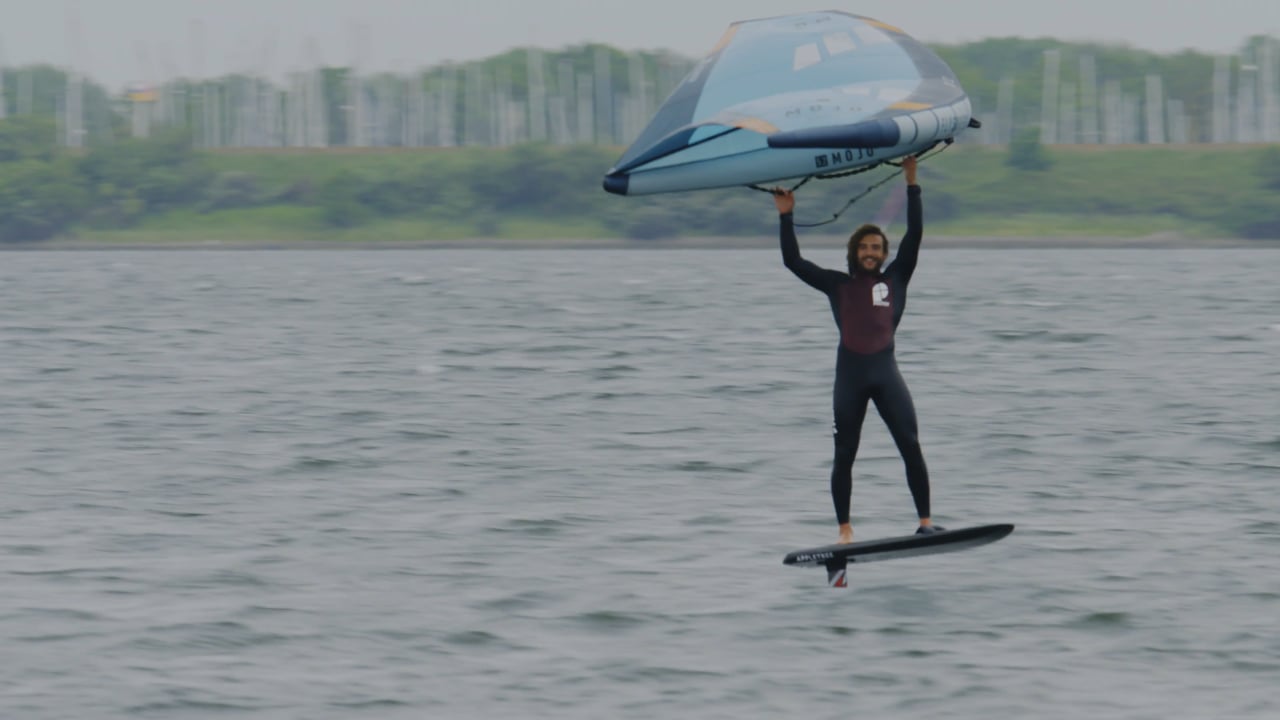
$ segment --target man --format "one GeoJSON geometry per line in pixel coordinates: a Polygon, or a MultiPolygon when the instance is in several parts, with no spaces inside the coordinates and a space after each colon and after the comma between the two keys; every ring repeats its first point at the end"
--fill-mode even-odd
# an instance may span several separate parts
{"type": "Polygon", "coordinates": [[[780,243],[785,266],[802,280],[827,295],[840,334],[834,391],[835,451],[830,483],[839,529],[839,543],[852,543],[852,530],[849,520],[851,472],[869,399],[874,402],[905,462],[907,479],[919,520],[918,535],[944,530],[931,522],[929,477],[917,435],[917,421],[912,398],[895,362],[894,335],[905,306],[908,284],[915,268],[922,236],[922,207],[916,159],[909,156],[902,161],[907,187],[907,229],[894,262],[881,271],[890,249],[883,231],[875,225],[863,225],[854,232],[847,246],[848,273],[822,268],[800,256],[793,223],[794,195],[778,188],[773,194],[780,217],[780,243]]]}

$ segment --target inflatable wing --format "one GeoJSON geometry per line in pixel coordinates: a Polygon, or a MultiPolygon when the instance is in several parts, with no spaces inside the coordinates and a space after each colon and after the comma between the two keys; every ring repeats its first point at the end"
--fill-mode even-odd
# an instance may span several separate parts
{"type": "Polygon", "coordinates": [[[641,195],[763,183],[856,170],[927,149],[940,141],[949,141],[972,124],[970,102],[950,68],[936,54],[895,27],[864,17],[832,11],[737,22],[730,27],[715,49],[693,69],[604,178],[604,190],[621,195],[641,195]]]}

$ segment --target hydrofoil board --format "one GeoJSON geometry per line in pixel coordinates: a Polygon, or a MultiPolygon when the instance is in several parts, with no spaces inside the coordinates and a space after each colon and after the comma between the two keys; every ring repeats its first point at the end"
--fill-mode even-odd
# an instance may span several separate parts
{"type": "Polygon", "coordinates": [[[823,566],[827,568],[829,585],[845,588],[847,582],[845,573],[848,563],[862,563],[964,550],[994,542],[1010,534],[1014,528],[1014,524],[993,524],[966,528],[939,531],[931,534],[918,534],[877,539],[847,544],[837,544],[794,551],[785,556],[783,564],[802,567],[823,566]]]}

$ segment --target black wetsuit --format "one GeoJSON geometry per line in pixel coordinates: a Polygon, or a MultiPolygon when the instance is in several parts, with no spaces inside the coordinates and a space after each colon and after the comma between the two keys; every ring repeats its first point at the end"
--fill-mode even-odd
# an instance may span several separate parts
{"type": "Polygon", "coordinates": [[[785,266],[805,282],[827,295],[840,335],[833,400],[835,454],[831,476],[831,490],[838,523],[848,523],[852,465],[856,455],[868,400],[874,401],[905,462],[907,480],[919,518],[930,517],[930,496],[928,475],[918,438],[917,421],[912,398],[897,366],[894,351],[894,334],[905,307],[908,284],[916,265],[922,234],[922,206],[919,186],[908,186],[908,225],[895,259],[881,272],[869,273],[854,266],[849,274],[820,267],[800,256],[791,213],[781,216],[780,243],[785,266]]]}

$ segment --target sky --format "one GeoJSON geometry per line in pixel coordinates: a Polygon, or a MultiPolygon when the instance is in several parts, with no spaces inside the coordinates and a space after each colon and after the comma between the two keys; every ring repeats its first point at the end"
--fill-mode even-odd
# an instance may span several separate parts
{"type": "Polygon", "coordinates": [[[401,71],[487,57],[514,47],[536,46],[551,49],[597,41],[628,50],[670,50],[695,59],[706,54],[732,21],[815,10],[838,9],[892,23],[925,43],[955,44],[993,37],[1051,37],[1064,40],[1118,43],[1164,53],[1188,49],[1229,55],[1252,34],[1280,35],[1280,0],[895,0],[468,0],[0,0],[0,66],[16,66],[39,62],[85,69],[92,79],[114,89],[176,76],[205,77],[250,69],[271,77],[318,64],[359,66],[370,71],[401,71]]]}

